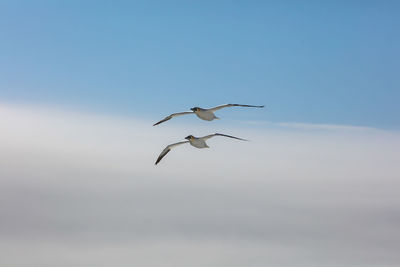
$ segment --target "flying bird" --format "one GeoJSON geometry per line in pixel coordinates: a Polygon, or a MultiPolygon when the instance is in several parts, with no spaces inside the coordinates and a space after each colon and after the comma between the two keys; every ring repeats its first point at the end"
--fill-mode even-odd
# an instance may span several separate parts
{"type": "Polygon", "coordinates": [[[205,109],[198,107],[194,107],[190,109],[193,111],[190,111],[174,113],[166,117],[160,121],[154,124],[153,126],[155,126],[171,119],[175,117],[190,114],[196,114],[199,118],[207,121],[211,121],[215,119],[219,119],[219,118],[215,116],[214,112],[220,109],[228,107],[234,107],[238,106],[243,107],[248,107],[263,108],[264,106],[265,105],[259,106],[252,105],[232,104],[224,104],[226,105],[222,105],[207,109],[205,109]]]}
{"type": "Polygon", "coordinates": [[[247,140],[232,136],[218,133],[214,133],[216,134],[213,134],[201,137],[194,137],[192,134],[184,138],[189,141],[184,141],[168,145],[161,153],[154,164],[156,165],[160,162],[162,158],[166,156],[167,153],[171,151],[171,149],[175,147],[186,143],[190,143],[193,146],[197,148],[209,148],[205,141],[213,137],[218,136],[233,138],[238,140],[247,141],[249,140],[247,140]]]}

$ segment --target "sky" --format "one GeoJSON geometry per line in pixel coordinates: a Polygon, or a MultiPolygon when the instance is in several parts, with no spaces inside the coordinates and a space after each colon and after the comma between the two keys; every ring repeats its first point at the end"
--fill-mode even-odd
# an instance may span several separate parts
{"type": "Polygon", "coordinates": [[[400,4],[396,1],[216,1],[6,1],[0,3],[0,265],[15,267],[46,266],[141,266],[145,267],[168,266],[230,266],[336,267],[343,266],[378,267],[399,266],[400,228],[400,165],[400,133],[399,18],[400,4]],[[216,114],[220,119],[207,123],[193,116],[175,118],[156,127],[151,126],[169,113],[187,110],[193,106],[210,107],[225,103],[265,105],[265,109],[233,108],[220,110],[216,114]],[[209,148],[200,150],[187,145],[175,148],[155,167],[154,162],[166,145],[180,141],[187,135],[203,136],[216,132],[232,135],[251,140],[247,142],[217,137],[208,140],[209,148]]]}
{"type": "Polygon", "coordinates": [[[250,115],[258,120],[356,125],[398,129],[400,124],[399,87],[400,37],[397,30],[400,26],[398,1],[336,1],[323,4],[317,1],[222,1],[113,1],[0,1],[0,98],[4,102],[58,105],[124,115],[139,115],[151,118],[162,113],[184,110],[196,105],[205,107],[232,102],[267,105],[268,112],[250,115]]]}

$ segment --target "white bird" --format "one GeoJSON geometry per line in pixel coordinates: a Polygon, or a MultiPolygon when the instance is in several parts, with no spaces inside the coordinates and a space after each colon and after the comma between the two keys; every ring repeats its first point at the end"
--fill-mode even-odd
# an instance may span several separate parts
{"type": "Polygon", "coordinates": [[[218,133],[214,133],[216,134],[213,134],[201,137],[194,137],[192,134],[184,138],[188,140],[189,141],[184,141],[168,145],[160,154],[155,163],[156,166],[166,154],[171,151],[171,149],[175,147],[186,143],[190,143],[193,146],[197,148],[209,148],[205,141],[210,138],[214,137],[215,136],[222,136],[236,139],[244,141],[249,141],[247,140],[232,136],[218,133]]]}
{"type": "Polygon", "coordinates": [[[263,108],[264,106],[265,105],[259,106],[250,105],[234,104],[224,104],[226,105],[222,105],[207,109],[199,108],[201,107],[194,107],[190,109],[193,111],[174,113],[166,117],[160,121],[154,124],[153,126],[155,126],[171,119],[174,117],[190,114],[196,114],[199,118],[207,121],[211,121],[215,119],[219,119],[219,118],[215,116],[214,112],[220,109],[228,107],[233,107],[237,106],[244,107],[250,107],[263,108]]]}

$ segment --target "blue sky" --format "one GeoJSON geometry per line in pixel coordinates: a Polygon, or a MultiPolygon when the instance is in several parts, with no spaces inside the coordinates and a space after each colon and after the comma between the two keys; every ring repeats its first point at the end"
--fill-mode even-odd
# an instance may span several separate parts
{"type": "Polygon", "coordinates": [[[0,9],[0,101],[4,103],[27,103],[85,108],[99,112],[143,117],[157,120],[167,112],[180,111],[193,106],[207,107],[224,103],[265,104],[269,109],[264,111],[232,112],[243,119],[311,123],[344,124],[396,129],[400,127],[400,66],[399,3],[395,1],[334,1],[322,3],[318,1],[214,1],[1,1],[0,9]]]}

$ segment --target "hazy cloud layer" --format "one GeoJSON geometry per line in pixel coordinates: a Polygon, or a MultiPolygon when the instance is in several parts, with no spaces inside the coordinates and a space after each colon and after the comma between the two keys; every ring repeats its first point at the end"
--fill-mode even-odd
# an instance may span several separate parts
{"type": "Polygon", "coordinates": [[[157,167],[154,162],[160,152],[167,144],[178,141],[188,134],[203,135],[222,130],[217,125],[199,121],[191,127],[173,124],[152,128],[152,121],[111,117],[44,109],[0,106],[0,266],[356,266],[399,266],[400,228],[399,160],[400,156],[400,137],[398,133],[365,128],[325,125],[309,127],[304,124],[283,124],[281,128],[254,129],[242,124],[236,127],[228,127],[224,132],[253,140],[248,142],[219,138],[209,140],[210,149],[199,150],[189,146],[178,147],[167,155],[157,167]]]}

